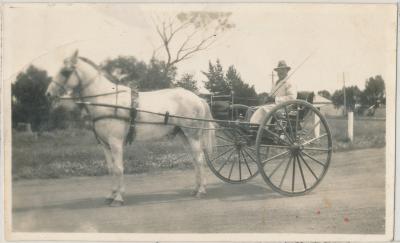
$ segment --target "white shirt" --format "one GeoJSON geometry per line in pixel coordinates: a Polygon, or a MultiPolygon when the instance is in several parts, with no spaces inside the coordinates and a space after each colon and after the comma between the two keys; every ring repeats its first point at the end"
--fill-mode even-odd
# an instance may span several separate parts
{"type": "Polygon", "coordinates": [[[295,100],[297,97],[297,89],[295,85],[290,81],[286,78],[274,84],[273,84],[270,95],[275,96],[275,103],[278,104],[282,103],[289,100],[295,100]]]}

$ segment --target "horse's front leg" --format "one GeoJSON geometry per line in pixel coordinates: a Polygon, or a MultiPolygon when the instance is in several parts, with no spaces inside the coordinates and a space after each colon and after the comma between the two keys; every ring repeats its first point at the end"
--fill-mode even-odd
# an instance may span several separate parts
{"type": "Polygon", "coordinates": [[[113,164],[113,171],[117,181],[117,185],[115,195],[112,202],[111,202],[110,206],[116,207],[121,206],[124,204],[123,196],[125,192],[124,178],[123,151],[123,140],[118,140],[118,139],[114,141],[110,141],[110,147],[113,164]]]}
{"type": "Polygon", "coordinates": [[[110,174],[112,187],[111,189],[111,193],[106,196],[105,201],[107,204],[111,204],[117,195],[117,193],[118,185],[117,185],[115,176],[114,171],[114,164],[111,152],[110,147],[102,143],[102,149],[103,149],[106,161],[108,172],[110,174]]]}

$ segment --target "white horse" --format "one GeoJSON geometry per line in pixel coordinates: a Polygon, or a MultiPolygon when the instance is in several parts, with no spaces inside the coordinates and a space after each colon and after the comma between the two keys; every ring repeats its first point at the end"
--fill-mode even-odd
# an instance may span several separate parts
{"type": "MultiPolygon", "coordinates": [[[[169,113],[172,117],[168,117],[142,112],[138,112],[135,119],[134,141],[156,140],[171,134],[176,135],[182,139],[184,145],[189,151],[194,159],[195,177],[195,186],[194,195],[200,197],[206,193],[206,184],[204,172],[205,163],[203,155],[203,149],[212,150],[214,142],[214,124],[210,122],[174,118],[173,115],[205,119],[213,119],[209,108],[206,102],[192,92],[179,88],[146,92],[140,92],[136,101],[140,110],[165,114],[169,113]],[[192,129],[196,127],[205,129],[192,129]]],[[[78,50],[72,56],[64,60],[64,65],[49,86],[47,90],[48,97],[59,97],[67,92],[82,101],[127,107],[131,107],[131,89],[125,86],[117,85],[109,80],[103,72],[87,59],[78,56],[78,50]]],[[[104,152],[109,172],[112,176],[112,187],[111,194],[106,197],[106,202],[112,206],[123,206],[123,197],[125,189],[123,179],[124,168],[123,163],[123,150],[131,125],[131,112],[127,109],[90,105],[85,104],[84,108],[93,121],[93,130],[104,152]]]]}

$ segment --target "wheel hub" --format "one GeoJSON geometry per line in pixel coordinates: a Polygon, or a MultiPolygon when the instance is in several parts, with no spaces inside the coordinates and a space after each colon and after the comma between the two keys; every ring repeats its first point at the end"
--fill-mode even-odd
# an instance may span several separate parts
{"type": "Polygon", "coordinates": [[[302,145],[295,143],[294,144],[290,146],[290,150],[293,155],[297,155],[300,154],[301,150],[302,152],[303,147],[302,145]]]}
{"type": "Polygon", "coordinates": [[[242,148],[243,147],[247,145],[247,142],[245,141],[236,141],[235,145],[237,150],[241,150],[242,148]]]}

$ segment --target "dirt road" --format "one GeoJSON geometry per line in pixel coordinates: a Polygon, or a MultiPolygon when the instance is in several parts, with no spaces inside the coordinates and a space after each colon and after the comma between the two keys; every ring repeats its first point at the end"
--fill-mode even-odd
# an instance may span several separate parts
{"type": "Polygon", "coordinates": [[[90,177],[78,178],[18,181],[13,183],[13,231],[78,232],[160,232],[164,233],[181,232],[205,233],[224,232],[235,233],[258,232],[262,233],[273,232],[314,233],[384,233],[385,213],[385,149],[368,149],[334,154],[330,169],[323,181],[315,190],[306,196],[296,197],[284,197],[270,190],[260,176],[248,184],[230,185],[222,182],[209,172],[207,176],[209,185],[207,197],[199,200],[190,196],[194,179],[193,170],[173,170],[162,172],[126,176],[127,189],[124,208],[110,208],[103,203],[103,198],[110,189],[110,184],[107,177],[90,177]]]}

